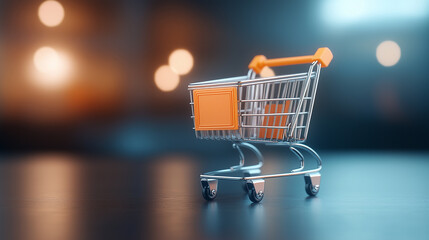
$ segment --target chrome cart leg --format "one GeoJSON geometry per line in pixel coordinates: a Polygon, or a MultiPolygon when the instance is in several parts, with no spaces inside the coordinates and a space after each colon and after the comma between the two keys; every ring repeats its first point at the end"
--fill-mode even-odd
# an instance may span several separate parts
{"type": "MultiPolygon", "coordinates": [[[[249,143],[237,142],[232,145],[239,153],[239,164],[235,166],[230,167],[229,169],[225,169],[208,172],[204,174],[200,175],[202,184],[205,179],[217,179],[238,180],[242,180],[243,182],[242,186],[243,190],[247,193],[248,192],[247,183],[243,178],[246,177],[258,176],[261,172],[260,168],[263,166],[263,162],[264,160],[261,152],[253,145],[249,143]],[[256,155],[258,162],[257,164],[248,166],[244,166],[245,164],[245,156],[242,150],[242,148],[248,149],[256,155]],[[242,171],[243,177],[238,177],[220,176],[217,174],[230,173],[237,171],[242,171]]],[[[205,199],[211,200],[215,198],[208,195],[205,192],[209,190],[205,190],[203,185],[203,195],[205,199]]]]}
{"type": "Polygon", "coordinates": [[[259,169],[263,166],[263,157],[261,153],[254,145],[247,143],[242,142],[238,142],[233,144],[233,148],[237,149],[240,158],[239,165],[233,166],[228,169],[217,170],[205,173],[199,176],[202,178],[209,178],[220,179],[241,180],[241,178],[237,177],[225,177],[217,176],[215,175],[226,173],[230,173],[238,171],[242,171],[245,172],[250,170],[259,169]],[[253,165],[249,166],[244,166],[245,162],[245,159],[244,154],[241,149],[241,147],[247,148],[248,149],[252,151],[256,156],[258,160],[258,164],[253,165]]]}
{"type": "MultiPolygon", "coordinates": [[[[305,185],[305,189],[306,193],[310,196],[316,196],[319,191],[320,187],[321,175],[317,170],[317,172],[307,173],[304,175],[305,185]]],[[[318,168],[320,169],[322,164],[320,156],[312,149],[309,147],[303,144],[294,144],[295,147],[299,148],[308,152],[316,158],[318,164],[318,168]]]]}
{"type": "Polygon", "coordinates": [[[249,198],[252,202],[257,203],[261,201],[263,199],[264,195],[264,188],[265,180],[263,179],[259,179],[255,180],[248,180],[246,181],[248,190],[248,196],[249,198]]]}
{"type": "MultiPolygon", "coordinates": [[[[261,170],[260,169],[263,165],[263,157],[261,152],[253,145],[248,143],[238,142],[233,144],[233,148],[234,148],[238,151],[240,159],[239,164],[230,168],[232,172],[233,171],[239,170],[243,171],[243,177],[246,177],[257,176],[261,174],[261,170]],[[244,153],[243,152],[241,148],[242,147],[246,148],[252,151],[256,156],[258,160],[258,164],[244,167],[245,161],[244,153]]],[[[246,181],[243,181],[242,187],[245,192],[248,193],[248,190],[246,181]]]]}
{"type": "Polygon", "coordinates": [[[295,169],[290,172],[298,172],[303,170],[304,168],[304,156],[295,148],[291,146],[290,148],[289,148],[291,152],[295,154],[300,160],[300,166],[301,164],[300,168],[295,169]]]}
{"type": "Polygon", "coordinates": [[[318,192],[320,187],[320,183],[321,175],[318,171],[317,173],[311,173],[307,174],[304,176],[305,182],[305,187],[306,193],[310,196],[316,196],[318,192]]]}
{"type": "Polygon", "coordinates": [[[235,143],[233,143],[233,148],[234,148],[239,152],[240,162],[239,160],[239,165],[233,166],[230,169],[233,171],[238,170],[247,171],[245,170],[260,169],[263,165],[263,157],[261,152],[253,145],[249,143],[239,142],[235,143]],[[249,166],[244,166],[245,162],[245,158],[241,148],[243,147],[246,148],[252,151],[256,156],[258,160],[258,164],[249,166]]]}
{"type": "Polygon", "coordinates": [[[301,162],[301,167],[290,172],[281,173],[265,175],[246,177],[244,177],[244,180],[250,180],[261,179],[274,178],[290,176],[303,175],[311,173],[315,173],[319,172],[322,168],[322,162],[319,155],[312,149],[304,144],[295,143],[293,144],[283,144],[285,145],[277,144],[273,145],[269,144],[266,145],[273,146],[285,146],[293,147],[292,152],[300,158],[301,162]],[[317,168],[306,170],[300,168],[304,165],[304,158],[303,156],[297,149],[305,150],[306,151],[316,159],[317,163],[317,168]]]}
{"type": "Polygon", "coordinates": [[[210,201],[216,198],[217,195],[218,181],[217,179],[210,179],[202,178],[201,180],[202,192],[203,198],[209,201],[210,201]]]}
{"type": "Polygon", "coordinates": [[[313,149],[306,145],[298,143],[294,143],[296,144],[292,144],[291,147],[293,147],[301,149],[306,151],[310,154],[316,159],[318,166],[318,172],[321,169],[322,165],[322,161],[319,155],[313,149]]]}

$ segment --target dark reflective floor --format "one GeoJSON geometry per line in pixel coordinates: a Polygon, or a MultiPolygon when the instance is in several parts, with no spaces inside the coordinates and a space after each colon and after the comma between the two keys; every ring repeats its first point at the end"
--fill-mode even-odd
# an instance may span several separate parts
{"type": "MultiPolygon", "coordinates": [[[[204,158],[181,154],[139,160],[88,158],[64,154],[45,154],[3,158],[0,164],[0,239],[171,239],[389,239],[429,239],[429,193],[427,186],[429,179],[429,154],[397,153],[347,153],[321,152],[324,163],[321,188],[317,198],[307,198],[304,189],[304,179],[300,177],[267,180],[265,197],[261,204],[251,204],[238,182],[220,182],[218,198],[212,202],[205,202],[201,197],[198,174],[203,170],[211,170],[232,164],[235,156],[204,158]]],[[[277,154],[267,157],[264,172],[274,172],[292,168],[298,164],[295,160],[283,161],[277,154]]]]}

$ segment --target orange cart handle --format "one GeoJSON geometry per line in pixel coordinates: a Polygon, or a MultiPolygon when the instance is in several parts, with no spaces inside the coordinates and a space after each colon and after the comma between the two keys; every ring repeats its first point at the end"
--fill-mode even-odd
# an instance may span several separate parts
{"type": "Polygon", "coordinates": [[[325,47],[323,48],[319,48],[314,55],[302,56],[272,59],[268,59],[263,55],[258,55],[253,58],[249,65],[249,69],[253,69],[254,72],[259,74],[265,66],[272,67],[291,65],[312,63],[312,62],[316,61],[320,62],[322,67],[327,67],[330,63],[333,57],[333,55],[329,48],[325,47]]]}

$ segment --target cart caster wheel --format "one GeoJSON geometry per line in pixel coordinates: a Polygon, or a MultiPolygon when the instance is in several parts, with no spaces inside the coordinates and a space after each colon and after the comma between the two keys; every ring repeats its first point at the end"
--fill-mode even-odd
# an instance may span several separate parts
{"type": "Polygon", "coordinates": [[[248,192],[248,196],[251,201],[255,203],[258,203],[263,199],[264,195],[264,185],[265,181],[263,179],[260,179],[256,180],[249,180],[245,183],[247,183],[248,192]]]}
{"type": "Polygon", "coordinates": [[[316,196],[319,191],[320,187],[320,177],[321,177],[320,173],[309,173],[311,174],[307,174],[304,176],[305,180],[305,189],[306,193],[310,196],[316,196]]]}
{"type": "Polygon", "coordinates": [[[252,202],[257,203],[258,203],[263,199],[264,193],[262,192],[256,193],[256,191],[254,190],[249,190],[248,193],[249,198],[252,202]]]}
{"type": "Polygon", "coordinates": [[[202,191],[202,195],[205,200],[210,201],[215,199],[217,195],[217,190],[218,180],[214,179],[201,179],[202,191]]]}
{"type": "Polygon", "coordinates": [[[216,198],[217,194],[216,190],[212,189],[211,191],[209,187],[203,187],[202,192],[203,198],[208,201],[214,200],[216,198]]]}
{"type": "Polygon", "coordinates": [[[310,196],[316,196],[319,191],[319,185],[314,186],[311,184],[305,184],[305,189],[306,193],[310,196]]]}
{"type": "MultiPolygon", "coordinates": [[[[243,173],[243,177],[246,177],[257,176],[261,174],[261,170],[259,169],[250,169],[252,170],[248,170],[244,172],[243,173]]],[[[247,183],[248,182],[244,181],[242,183],[242,188],[245,193],[248,193],[247,183]]]]}

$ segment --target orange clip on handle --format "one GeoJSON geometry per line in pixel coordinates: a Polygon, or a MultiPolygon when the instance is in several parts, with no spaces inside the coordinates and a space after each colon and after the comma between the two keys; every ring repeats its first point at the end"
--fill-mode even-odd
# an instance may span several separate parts
{"type": "Polygon", "coordinates": [[[314,55],[302,56],[272,59],[268,59],[263,55],[258,55],[253,58],[249,65],[249,69],[253,69],[254,72],[259,74],[265,66],[272,67],[291,65],[300,64],[307,64],[316,61],[320,62],[322,67],[327,67],[330,63],[333,57],[333,55],[329,48],[325,47],[323,48],[319,48],[314,55]]]}

